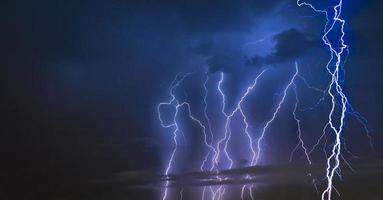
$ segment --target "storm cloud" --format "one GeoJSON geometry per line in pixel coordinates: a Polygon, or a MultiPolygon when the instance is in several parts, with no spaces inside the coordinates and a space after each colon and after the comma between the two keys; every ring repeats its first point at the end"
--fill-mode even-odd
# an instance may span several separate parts
{"type": "Polygon", "coordinates": [[[277,34],[272,38],[275,43],[274,51],[266,56],[257,56],[259,55],[253,57],[247,61],[247,65],[259,67],[276,64],[287,61],[291,60],[296,59],[301,56],[302,56],[310,50],[316,48],[320,47],[321,43],[319,39],[311,37],[296,29],[290,29],[277,34]]]}
{"type": "Polygon", "coordinates": [[[210,40],[201,42],[193,49],[195,53],[198,53],[209,57],[206,61],[209,67],[209,72],[212,73],[219,71],[227,73],[235,73],[241,71],[247,66],[253,66],[258,68],[264,66],[277,64],[296,59],[303,56],[312,50],[320,47],[322,43],[321,44],[320,38],[312,36],[294,28],[290,28],[274,35],[270,39],[270,43],[274,44],[273,48],[265,56],[256,55],[249,58],[241,52],[233,50],[229,51],[227,49],[224,53],[215,51],[214,43],[210,40]]]}
{"type": "MultiPolygon", "coordinates": [[[[259,67],[281,63],[305,56],[306,50],[315,49],[320,45],[320,36],[313,37],[306,32],[319,34],[323,24],[324,16],[312,17],[301,17],[304,8],[298,8],[293,0],[210,0],[193,0],[189,1],[169,0],[122,0],[106,1],[102,0],[32,1],[15,0],[6,2],[0,7],[2,16],[2,33],[0,51],[3,56],[0,60],[3,94],[0,107],[6,119],[1,127],[4,157],[2,164],[3,190],[0,199],[126,199],[127,194],[132,199],[155,199],[156,192],[148,191],[138,194],[136,190],[128,191],[122,186],[120,192],[113,187],[106,187],[100,192],[87,181],[92,177],[97,178],[123,171],[134,171],[127,174],[120,174],[121,178],[151,177],[154,172],[162,171],[164,159],[168,159],[167,148],[171,149],[172,135],[161,128],[156,113],[156,104],[167,99],[169,85],[177,73],[205,71],[207,67],[210,73],[221,71],[231,73],[224,86],[228,96],[228,106],[257,71],[259,67]],[[265,38],[264,42],[254,45],[258,41],[265,38]]],[[[373,129],[383,130],[380,115],[383,111],[380,103],[383,99],[381,88],[383,84],[380,49],[382,28],[375,22],[383,18],[379,8],[383,7],[381,1],[368,2],[360,0],[345,2],[344,12],[347,17],[347,27],[356,31],[346,33],[350,39],[350,58],[347,83],[357,109],[367,117],[373,129]],[[361,6],[354,4],[363,4],[367,8],[361,12],[361,6]]],[[[347,134],[350,143],[357,142],[357,146],[352,146],[353,151],[370,152],[361,143],[365,139],[363,134],[347,134]]],[[[273,151],[284,150],[288,146],[285,140],[289,134],[270,135],[270,143],[282,141],[280,146],[274,145],[273,151]]],[[[374,138],[379,152],[383,151],[383,134],[374,134],[374,138]]],[[[264,100],[259,104],[255,101],[248,101],[249,108],[257,103],[254,109],[267,108],[269,101],[264,100]]],[[[202,81],[197,84],[190,82],[194,94],[202,95],[202,81]]],[[[270,72],[271,79],[282,73],[280,69],[270,72]]],[[[257,96],[270,88],[262,86],[257,96]]],[[[277,87],[277,81],[272,80],[270,87],[277,87]]],[[[312,54],[311,58],[317,62],[318,55],[312,54]]],[[[307,132],[307,140],[315,133],[307,132]]],[[[212,75],[211,85],[215,81],[212,75]]],[[[193,109],[199,106],[195,103],[193,109]]]]}

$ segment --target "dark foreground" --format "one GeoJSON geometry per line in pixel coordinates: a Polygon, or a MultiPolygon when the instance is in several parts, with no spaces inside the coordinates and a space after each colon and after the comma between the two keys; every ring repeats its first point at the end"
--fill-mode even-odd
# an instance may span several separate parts
{"type": "MultiPolygon", "coordinates": [[[[163,189],[162,185],[169,180],[169,190],[172,195],[167,199],[180,199],[179,192],[182,190],[184,200],[193,199],[200,199],[201,193],[203,187],[217,187],[223,184],[227,189],[226,200],[235,200],[240,199],[240,189],[242,185],[254,185],[256,199],[265,200],[301,200],[321,199],[320,195],[324,188],[318,185],[319,194],[315,189],[312,183],[312,177],[308,176],[308,171],[314,176],[321,176],[323,166],[280,165],[282,166],[268,166],[252,167],[219,172],[218,176],[228,178],[223,181],[219,181],[215,178],[217,174],[208,172],[200,173],[189,173],[177,176],[162,177],[148,171],[131,171],[125,172],[90,180],[85,180],[74,183],[60,185],[61,189],[53,193],[49,190],[59,186],[46,184],[45,189],[39,186],[31,184],[30,187],[26,187],[24,183],[19,183],[20,187],[16,187],[8,188],[2,192],[3,199],[41,199],[64,200],[127,200],[131,199],[140,200],[151,200],[160,199],[163,189]],[[255,178],[251,180],[247,180],[242,177],[248,174],[255,178]]],[[[353,164],[354,172],[346,166],[342,165],[342,174],[343,181],[336,181],[336,186],[340,193],[340,198],[334,191],[332,199],[357,200],[383,200],[383,161],[361,161],[353,164]]]]}

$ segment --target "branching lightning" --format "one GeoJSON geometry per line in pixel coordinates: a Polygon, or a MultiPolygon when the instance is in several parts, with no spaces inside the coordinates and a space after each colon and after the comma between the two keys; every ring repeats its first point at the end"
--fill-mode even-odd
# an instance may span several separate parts
{"type": "MultiPolygon", "coordinates": [[[[240,113],[241,116],[245,125],[244,131],[247,137],[249,142],[249,146],[253,157],[257,154],[256,153],[253,147],[253,139],[248,129],[249,128],[249,124],[242,108],[242,104],[247,96],[249,95],[252,90],[253,90],[257,83],[259,78],[268,70],[266,69],[261,71],[258,76],[254,79],[253,83],[247,88],[244,94],[243,94],[238,102],[232,112],[228,113],[226,113],[225,108],[226,107],[225,100],[226,98],[224,92],[223,92],[221,87],[224,80],[224,75],[225,74],[221,73],[221,78],[218,84],[217,90],[218,90],[222,97],[222,113],[225,117],[225,128],[224,137],[219,140],[217,144],[217,151],[214,157],[214,162],[217,167],[220,156],[221,149],[221,145],[224,141],[223,151],[230,162],[229,169],[231,169],[233,164],[233,160],[231,159],[229,154],[227,150],[227,147],[231,136],[230,125],[231,119],[236,113],[240,113]]],[[[221,188],[220,186],[218,190],[222,190],[222,186],[221,188]]]]}
{"type": "Polygon", "coordinates": [[[312,162],[309,156],[308,150],[302,138],[301,121],[298,117],[297,115],[297,111],[299,102],[298,92],[297,91],[297,87],[295,83],[293,83],[293,87],[295,96],[295,103],[293,113],[294,120],[295,120],[297,125],[298,141],[297,145],[294,148],[291,153],[290,158],[290,162],[292,162],[293,156],[296,150],[300,147],[301,147],[304,152],[306,160],[311,166],[312,162]]]}
{"type": "MultiPolygon", "coordinates": [[[[165,176],[168,176],[171,169],[174,161],[174,157],[177,151],[178,143],[177,139],[178,137],[178,133],[181,132],[179,126],[177,122],[177,117],[179,113],[179,109],[182,107],[186,107],[188,112],[188,117],[193,121],[199,125],[202,130],[205,144],[209,149],[208,153],[209,151],[215,151],[211,144],[207,141],[207,137],[206,128],[201,121],[196,118],[192,115],[191,107],[189,103],[185,101],[181,103],[176,97],[174,92],[177,88],[184,80],[189,74],[187,74],[178,80],[177,81],[178,75],[177,75],[170,88],[169,93],[171,97],[169,101],[165,102],[159,103],[157,107],[158,117],[161,123],[161,126],[165,128],[173,128],[173,137],[174,147],[168,163],[167,167],[165,171],[165,176]],[[172,106],[176,109],[172,119],[172,122],[169,124],[164,123],[161,114],[161,106],[172,106]]],[[[165,188],[166,186],[163,196],[164,200],[167,198],[167,188],[169,185],[169,181],[166,181],[165,188]]],[[[205,164],[207,155],[203,161],[201,167],[202,171],[205,164]]]]}
{"type": "MultiPolygon", "coordinates": [[[[326,10],[320,10],[311,4],[306,2],[301,2],[297,0],[297,6],[308,6],[315,12],[325,14],[327,20],[322,38],[323,43],[330,49],[331,57],[326,66],[326,68],[331,77],[330,85],[327,90],[328,95],[331,97],[331,109],[328,118],[328,122],[325,127],[329,126],[335,135],[335,141],[332,148],[330,156],[327,159],[327,170],[326,168],[327,186],[322,195],[322,200],[331,200],[332,192],[334,188],[333,182],[334,180],[334,174],[338,171],[340,163],[341,147],[341,134],[344,128],[344,120],[347,109],[348,101],[346,95],[344,94],[339,73],[342,71],[344,72],[342,62],[345,58],[344,57],[345,52],[347,53],[348,46],[345,43],[344,38],[345,34],[344,30],[345,20],[341,18],[342,10],[343,0],[339,0],[338,4],[332,7],[333,11],[333,16],[330,20],[330,12],[326,10]],[[336,25],[340,26],[340,36],[338,39],[337,43],[331,42],[328,36],[336,30],[336,25]],[[338,104],[338,98],[340,98],[340,119],[336,120],[336,112],[338,104]],[[339,47],[338,43],[340,42],[339,47]]],[[[324,128],[324,134],[326,129],[324,128]]]]}
{"type": "Polygon", "coordinates": [[[271,118],[266,122],[262,129],[260,136],[257,140],[256,145],[257,143],[257,153],[252,159],[251,165],[257,165],[259,161],[261,154],[262,147],[261,149],[262,141],[264,140],[266,132],[269,127],[276,117],[280,110],[282,105],[283,104],[286,97],[288,91],[292,84],[293,86],[294,82],[294,81],[299,72],[297,63],[295,63],[295,72],[294,74],[285,88],[283,92],[282,98],[280,100],[277,107],[276,108],[273,113],[271,118]]]}
{"type": "MultiPolygon", "coordinates": [[[[373,148],[371,132],[367,120],[358,112],[354,110],[346,95],[342,84],[345,79],[345,71],[344,67],[348,54],[348,47],[344,40],[345,34],[344,27],[346,22],[342,17],[343,0],[339,0],[337,4],[324,10],[318,9],[313,5],[305,1],[297,0],[298,7],[306,6],[318,14],[324,14],[326,18],[326,23],[323,30],[322,41],[331,54],[326,66],[326,70],[331,79],[325,89],[312,86],[300,73],[298,63],[295,62],[294,69],[282,91],[272,111],[260,128],[258,133],[250,130],[251,123],[243,106],[247,98],[255,89],[260,78],[264,76],[268,68],[261,70],[249,85],[231,110],[227,105],[227,97],[224,91],[225,74],[221,72],[218,80],[214,86],[220,97],[220,115],[224,116],[223,131],[218,134],[216,129],[212,126],[208,111],[209,85],[210,80],[208,73],[203,84],[203,110],[201,121],[193,113],[191,104],[183,98],[177,97],[176,90],[190,74],[177,75],[171,84],[169,91],[170,100],[157,104],[158,118],[162,127],[171,130],[173,147],[164,172],[165,182],[162,200],[168,199],[169,176],[175,167],[175,159],[179,143],[179,137],[184,134],[177,119],[181,113],[186,112],[189,120],[200,127],[204,147],[206,148],[202,157],[199,170],[214,172],[215,181],[220,182],[229,179],[219,174],[220,171],[234,168],[234,159],[229,151],[230,140],[237,135],[232,134],[232,123],[234,116],[239,116],[243,125],[240,129],[244,134],[248,142],[250,162],[249,166],[259,165],[262,157],[264,143],[270,128],[276,120],[283,106],[288,103],[287,97],[290,93],[294,95],[294,104],[288,104],[293,106],[292,117],[295,122],[297,137],[297,143],[291,151],[289,161],[293,162],[295,153],[300,149],[308,165],[313,165],[311,154],[323,144],[322,150],[326,158],[326,168],[325,179],[326,183],[321,195],[321,200],[331,200],[333,192],[340,194],[334,185],[335,177],[342,179],[340,164],[341,160],[352,170],[352,166],[341,153],[344,149],[350,156],[356,157],[347,147],[345,138],[342,134],[345,128],[345,118],[347,114],[356,118],[362,125],[367,135],[371,148],[373,148]],[[330,102],[329,111],[320,136],[316,138],[316,142],[310,147],[305,143],[301,112],[312,111],[324,102],[330,102]],[[301,109],[297,83],[302,83],[307,88],[321,94],[320,98],[312,107],[301,109]],[[163,119],[162,107],[169,107],[174,109],[169,123],[163,119]],[[330,40],[330,35],[339,35],[336,41],[330,40]]],[[[227,192],[225,186],[218,184],[218,186],[203,186],[201,198],[203,200],[209,196],[213,200],[222,200],[227,192]]],[[[246,191],[249,190],[249,197],[254,200],[253,188],[254,184],[250,183],[241,186],[241,200],[246,199],[246,191]]],[[[308,176],[312,179],[315,189],[319,191],[316,180],[309,171],[308,176]]],[[[254,175],[246,174],[243,178],[247,181],[253,181],[254,175]]],[[[179,194],[183,198],[183,187],[179,194]]]]}

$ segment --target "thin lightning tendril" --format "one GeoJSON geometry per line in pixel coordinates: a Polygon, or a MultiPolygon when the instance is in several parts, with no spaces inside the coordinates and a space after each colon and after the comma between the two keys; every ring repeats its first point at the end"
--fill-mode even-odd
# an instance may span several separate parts
{"type": "MultiPolygon", "coordinates": [[[[287,92],[291,86],[292,85],[294,84],[294,81],[299,72],[297,63],[295,63],[295,71],[294,75],[293,75],[283,91],[283,94],[278,104],[273,113],[271,118],[266,122],[262,129],[261,133],[256,142],[257,153],[252,156],[251,166],[258,165],[259,160],[261,155],[261,145],[266,135],[266,132],[268,128],[275,119],[277,116],[287,95],[287,92]]],[[[249,191],[251,199],[253,200],[253,195],[252,193],[253,189],[253,185],[249,186],[249,191]]],[[[244,191],[246,187],[247,186],[243,186],[241,189],[241,198],[244,199],[244,191]]]]}
{"type": "Polygon", "coordinates": [[[266,133],[267,130],[276,117],[279,112],[284,101],[287,95],[287,92],[291,86],[294,82],[295,79],[298,74],[299,70],[298,69],[298,65],[299,64],[295,63],[295,72],[294,74],[285,88],[283,92],[283,94],[278,104],[278,105],[274,111],[271,118],[266,122],[262,129],[260,136],[257,140],[256,145],[257,143],[257,154],[254,156],[253,157],[251,164],[252,166],[258,164],[261,154],[261,145],[263,140],[264,140],[266,133]]]}
{"type": "MultiPolygon", "coordinates": [[[[220,182],[229,178],[219,175],[220,170],[233,168],[234,162],[229,153],[228,148],[232,135],[231,128],[232,118],[237,114],[241,117],[243,125],[243,131],[248,141],[251,154],[250,166],[259,165],[262,154],[262,146],[267,135],[268,130],[277,117],[290,90],[294,92],[295,102],[292,114],[297,126],[297,143],[292,150],[289,159],[291,163],[296,152],[301,149],[308,164],[312,166],[311,154],[323,143],[323,149],[326,159],[326,183],[325,188],[321,195],[321,200],[331,200],[333,192],[340,194],[334,185],[335,176],[342,180],[340,164],[341,160],[353,171],[352,166],[341,153],[342,149],[352,156],[356,157],[347,147],[345,139],[342,135],[344,128],[346,115],[350,115],[356,118],[362,125],[367,135],[371,149],[373,145],[371,133],[367,120],[359,112],[355,111],[346,96],[342,84],[345,80],[345,71],[344,67],[349,51],[344,39],[345,35],[344,28],[346,22],[342,17],[343,0],[339,0],[337,4],[322,10],[305,1],[296,0],[298,7],[306,6],[319,15],[324,13],[326,20],[322,37],[323,42],[330,52],[330,58],[326,65],[326,70],[330,76],[330,80],[326,88],[322,89],[312,86],[308,82],[299,72],[298,62],[295,62],[295,70],[279,97],[276,105],[273,109],[271,117],[262,125],[258,138],[254,139],[249,127],[249,121],[243,108],[243,103],[256,86],[259,78],[263,76],[267,69],[262,70],[244,92],[231,111],[227,111],[227,99],[222,87],[225,80],[225,74],[221,72],[216,88],[221,97],[221,113],[224,117],[224,130],[221,138],[216,138],[208,113],[208,87],[209,77],[207,73],[203,87],[204,91],[203,102],[203,121],[192,115],[191,103],[178,99],[175,93],[180,85],[189,74],[181,76],[177,74],[169,89],[170,100],[157,104],[158,118],[163,128],[172,129],[173,147],[165,171],[165,188],[161,199],[166,200],[168,196],[168,188],[170,184],[169,176],[174,167],[174,161],[179,144],[178,140],[180,135],[184,136],[180,126],[177,121],[181,108],[185,108],[189,119],[198,126],[203,134],[203,142],[206,148],[200,167],[200,171],[208,171],[217,173],[215,180],[220,182]],[[302,122],[299,116],[299,111],[313,110],[327,100],[331,99],[330,110],[321,135],[310,149],[305,143],[303,137],[302,122]],[[310,89],[322,94],[321,98],[311,107],[304,109],[299,108],[300,102],[296,82],[298,78],[310,89]],[[162,107],[172,107],[175,111],[171,116],[169,124],[163,120],[161,112],[162,107]],[[330,40],[329,34],[339,35],[336,43],[330,40]]],[[[222,200],[227,190],[222,184],[215,188],[208,186],[212,200],[222,200]]],[[[253,200],[253,184],[241,186],[241,199],[245,200],[245,190],[248,189],[250,198],[253,200]]],[[[201,199],[205,200],[207,187],[203,186],[201,199]]],[[[253,177],[248,174],[244,178],[250,181],[253,177]]],[[[181,200],[183,195],[183,187],[179,193],[181,200]]],[[[317,191],[316,180],[312,179],[314,186],[317,191]]]]}
{"type": "MultiPolygon", "coordinates": [[[[170,157],[164,174],[165,174],[166,179],[168,179],[169,172],[173,163],[173,160],[177,150],[178,145],[177,138],[179,130],[179,127],[176,121],[177,115],[178,113],[179,103],[175,96],[174,91],[183,81],[188,74],[183,76],[178,80],[178,78],[179,74],[177,74],[171,85],[171,86],[169,90],[170,100],[167,102],[163,102],[158,104],[157,109],[158,118],[163,128],[174,128],[173,135],[173,141],[174,145],[173,150],[170,157]],[[172,123],[170,124],[165,124],[162,118],[161,111],[162,110],[160,110],[162,106],[171,106],[172,104],[176,104],[175,108],[176,108],[175,114],[174,114],[172,123]]],[[[169,180],[166,180],[165,184],[165,188],[162,199],[164,200],[167,198],[168,192],[169,180]]]]}
{"type": "Polygon", "coordinates": [[[297,88],[296,84],[293,81],[293,88],[295,96],[295,103],[293,113],[294,120],[296,121],[297,126],[298,138],[298,142],[294,149],[292,151],[290,157],[290,162],[292,162],[293,156],[295,152],[298,148],[300,146],[304,152],[306,158],[308,163],[311,165],[312,163],[311,159],[310,159],[308,151],[303,139],[302,138],[301,121],[297,116],[297,112],[299,101],[298,95],[297,88]]]}
{"type": "MultiPolygon", "coordinates": [[[[214,157],[214,162],[218,167],[220,156],[221,150],[221,144],[224,143],[222,150],[226,156],[230,163],[228,168],[231,169],[233,164],[233,161],[230,156],[227,150],[228,144],[230,140],[231,136],[230,123],[232,118],[235,114],[239,112],[242,118],[245,125],[244,131],[249,141],[249,145],[253,158],[256,154],[256,153],[253,147],[253,139],[250,134],[248,129],[249,125],[245,114],[242,108],[242,104],[246,98],[254,88],[257,84],[258,80],[268,69],[263,69],[256,77],[251,85],[247,88],[245,92],[241,97],[236,106],[232,111],[233,112],[228,113],[225,111],[226,105],[226,98],[224,93],[222,90],[222,84],[224,80],[224,74],[222,71],[220,80],[218,83],[217,89],[222,97],[222,108],[221,112],[225,117],[225,127],[224,136],[218,142],[216,147],[217,151],[214,157]]],[[[224,191],[224,189],[221,185],[218,189],[219,193],[223,193],[220,191],[224,191]]],[[[219,195],[222,196],[218,199],[221,199],[223,195],[219,195]]]]}
{"type": "MultiPolygon", "coordinates": [[[[204,124],[199,120],[193,116],[191,111],[191,107],[189,103],[185,101],[180,103],[180,101],[175,97],[174,91],[184,80],[189,74],[187,74],[177,81],[178,74],[175,79],[171,85],[169,92],[171,99],[167,102],[160,103],[157,107],[158,117],[161,123],[161,126],[165,128],[174,128],[173,134],[173,138],[174,146],[172,153],[168,162],[168,165],[165,171],[166,178],[168,178],[169,172],[171,170],[175,154],[176,154],[178,145],[179,145],[177,141],[178,134],[177,133],[181,131],[177,122],[177,118],[179,111],[180,107],[186,107],[188,112],[188,117],[193,121],[199,125],[202,130],[204,137],[204,141],[205,145],[209,148],[209,152],[211,151],[215,151],[214,147],[213,147],[208,143],[207,139],[206,128],[204,124]],[[161,106],[172,106],[175,108],[175,112],[173,116],[172,124],[165,124],[162,118],[161,113],[161,106]]],[[[168,193],[167,188],[169,185],[168,179],[165,184],[165,188],[163,196],[163,200],[167,198],[168,193]]],[[[206,158],[204,159],[201,166],[202,171],[204,166],[206,158]]]]}

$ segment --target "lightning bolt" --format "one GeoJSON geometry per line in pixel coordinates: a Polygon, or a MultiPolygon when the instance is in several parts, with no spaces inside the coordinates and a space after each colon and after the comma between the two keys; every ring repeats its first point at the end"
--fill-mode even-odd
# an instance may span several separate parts
{"type": "MultiPolygon", "coordinates": [[[[257,84],[258,80],[268,69],[264,69],[258,74],[251,85],[247,88],[245,92],[237,103],[235,108],[229,113],[225,112],[226,104],[226,97],[222,89],[222,84],[224,80],[224,74],[222,71],[220,81],[218,82],[217,89],[222,97],[222,108],[221,112],[225,117],[225,127],[224,136],[217,142],[216,153],[214,157],[214,162],[216,166],[218,166],[221,152],[221,146],[224,142],[222,149],[226,157],[229,161],[229,169],[231,169],[233,165],[233,161],[230,156],[227,150],[228,144],[230,140],[231,136],[231,132],[230,127],[231,118],[237,113],[241,115],[243,122],[245,125],[244,132],[247,137],[249,142],[249,146],[253,156],[257,155],[253,147],[253,139],[248,129],[249,125],[247,118],[243,110],[242,105],[246,98],[251,92],[257,84]]],[[[217,190],[220,195],[219,199],[223,198],[224,189],[222,185],[217,190]]]]}
{"type": "Polygon", "coordinates": [[[221,86],[224,79],[224,75],[225,74],[221,73],[221,79],[219,82],[218,86],[218,90],[222,96],[222,104],[223,102],[222,112],[226,118],[225,129],[224,137],[219,140],[217,146],[218,151],[215,157],[215,163],[218,164],[218,160],[220,156],[220,145],[225,141],[223,150],[227,158],[230,162],[229,169],[233,166],[233,162],[229,155],[227,151],[227,146],[231,136],[230,127],[231,118],[237,113],[240,113],[242,118],[245,125],[245,129],[244,131],[249,141],[249,146],[251,150],[253,158],[256,154],[256,153],[253,147],[253,140],[250,133],[249,132],[248,127],[249,129],[249,124],[242,108],[242,104],[245,99],[255,87],[259,78],[268,70],[264,69],[254,80],[251,86],[249,86],[246,90],[246,91],[241,97],[236,106],[231,113],[226,113],[225,110],[225,99],[226,99],[225,95],[222,90],[221,86]]]}
{"type": "MultiPolygon", "coordinates": [[[[354,157],[351,151],[347,148],[346,141],[342,134],[344,131],[346,114],[356,118],[362,124],[372,149],[373,145],[371,133],[367,120],[358,112],[354,110],[345,93],[342,84],[345,79],[345,71],[344,67],[349,51],[344,39],[345,35],[344,28],[346,22],[342,17],[343,0],[339,0],[337,4],[324,10],[318,9],[307,1],[296,0],[298,7],[305,6],[311,8],[315,13],[326,15],[326,21],[322,37],[323,42],[330,52],[330,58],[326,65],[326,70],[330,76],[330,80],[326,88],[322,89],[312,86],[308,82],[299,72],[298,62],[295,62],[295,71],[283,89],[275,106],[272,110],[272,114],[262,126],[258,137],[254,139],[249,128],[249,121],[243,108],[243,103],[256,86],[259,78],[263,76],[267,69],[261,70],[236,103],[234,108],[228,110],[226,103],[227,99],[222,86],[225,80],[225,74],[222,72],[215,88],[221,97],[221,113],[224,117],[223,134],[218,139],[213,131],[208,112],[208,87],[209,77],[207,73],[203,87],[204,91],[203,102],[203,120],[199,120],[193,115],[190,103],[185,100],[177,98],[175,91],[189,74],[181,76],[177,74],[169,89],[170,100],[157,104],[158,118],[163,128],[172,130],[173,142],[173,148],[165,170],[165,187],[162,198],[164,200],[168,198],[169,174],[173,169],[174,158],[179,145],[178,140],[183,133],[177,121],[181,108],[185,108],[189,119],[201,129],[206,150],[201,162],[200,171],[215,171],[217,174],[215,178],[217,182],[229,179],[218,174],[221,169],[232,169],[234,164],[233,158],[229,154],[228,148],[232,135],[231,128],[232,118],[237,115],[241,117],[243,125],[243,131],[248,141],[251,159],[250,166],[258,165],[262,155],[262,146],[270,127],[276,119],[290,90],[294,92],[295,100],[292,115],[297,127],[297,143],[292,150],[290,156],[290,162],[292,162],[294,155],[299,148],[303,151],[307,164],[313,164],[310,156],[318,146],[324,143],[322,149],[326,158],[326,186],[321,195],[321,200],[331,200],[333,191],[340,195],[334,184],[335,175],[342,181],[340,163],[342,159],[352,171],[351,166],[341,153],[342,149],[354,157]],[[322,134],[310,149],[303,139],[302,122],[299,116],[299,111],[313,110],[329,99],[331,100],[330,108],[327,119],[322,130],[322,134]],[[305,109],[299,109],[300,101],[296,82],[298,78],[310,89],[323,94],[314,106],[305,109]],[[167,123],[163,120],[161,110],[165,106],[172,107],[175,111],[171,116],[171,121],[167,123]],[[333,34],[338,34],[338,40],[334,42],[328,38],[333,34]]],[[[220,184],[217,188],[209,187],[212,200],[220,200],[224,198],[226,188],[220,184]]],[[[253,184],[241,186],[241,199],[245,198],[245,190],[248,189],[250,198],[253,199],[253,184]]],[[[205,199],[207,187],[203,186],[201,199],[205,199]]],[[[247,174],[244,179],[250,180],[254,177],[247,174]]],[[[312,179],[314,186],[317,191],[316,180],[312,179]]],[[[183,195],[183,188],[180,192],[181,199],[183,195]]],[[[307,173],[310,178],[312,173],[307,173]]]]}
{"type": "MultiPolygon", "coordinates": [[[[209,132],[210,138],[210,142],[207,142],[206,137],[206,132],[204,132],[205,138],[205,144],[209,149],[209,150],[205,156],[200,168],[202,172],[203,170],[204,172],[204,167],[212,151],[214,156],[217,152],[213,146],[214,136],[211,125],[210,119],[208,115],[208,102],[207,104],[208,91],[207,84],[209,80],[209,76],[207,72],[205,81],[203,85],[204,91],[204,96],[203,100],[204,104],[204,115],[207,125],[209,132]]],[[[203,189],[202,194],[202,198],[200,199],[204,200],[205,198],[206,186],[204,186],[203,189]]],[[[212,171],[214,167],[214,161],[212,158],[210,171],[212,171]]],[[[214,191],[212,187],[211,186],[209,187],[211,195],[214,195],[214,191]]]]}
{"type": "Polygon", "coordinates": [[[297,144],[292,151],[290,155],[290,162],[292,162],[293,156],[296,150],[300,147],[303,149],[307,162],[311,165],[312,163],[311,159],[310,159],[307,147],[306,147],[303,139],[302,138],[301,121],[297,116],[297,110],[299,102],[297,87],[295,83],[293,81],[293,88],[295,96],[295,103],[293,113],[294,120],[296,121],[297,126],[298,138],[298,142],[297,144]]]}
{"type": "Polygon", "coordinates": [[[331,200],[332,192],[334,185],[333,186],[334,175],[338,170],[340,163],[339,159],[341,152],[341,134],[343,130],[345,114],[347,110],[348,101],[346,96],[340,83],[341,82],[339,72],[343,69],[342,62],[344,53],[348,47],[345,43],[344,38],[345,34],[344,30],[345,20],[341,19],[341,14],[343,1],[340,0],[337,5],[332,7],[334,14],[331,20],[329,17],[329,12],[326,10],[320,10],[315,8],[312,4],[305,2],[301,2],[297,0],[297,4],[299,7],[304,6],[308,6],[315,12],[325,14],[327,19],[322,40],[329,49],[331,54],[331,57],[326,66],[326,68],[331,77],[331,81],[329,86],[327,92],[331,98],[332,105],[328,117],[328,122],[325,127],[329,126],[335,135],[335,141],[332,147],[331,153],[327,160],[326,176],[327,180],[327,186],[322,195],[322,200],[331,200]],[[340,47],[336,47],[327,36],[334,31],[336,25],[340,25],[340,36],[337,41],[340,42],[340,47]],[[336,117],[337,97],[340,98],[341,115],[337,123],[335,119],[336,117]]]}
{"type": "Polygon", "coordinates": [[[263,141],[267,130],[276,117],[279,112],[284,101],[287,95],[287,93],[289,89],[294,83],[294,81],[298,74],[299,73],[298,66],[297,62],[295,62],[295,71],[294,75],[293,75],[283,91],[283,95],[273,113],[271,118],[267,121],[263,127],[259,138],[258,138],[256,143],[257,147],[257,154],[254,155],[252,160],[251,165],[257,165],[259,161],[261,154],[261,147],[262,141],[263,141]]]}
{"type": "MultiPolygon", "coordinates": [[[[258,137],[256,144],[257,152],[253,151],[252,161],[251,162],[251,166],[257,165],[261,154],[261,147],[262,141],[263,141],[266,134],[266,132],[268,128],[274,120],[278,114],[284,102],[287,95],[287,92],[291,86],[292,85],[294,84],[294,81],[299,72],[298,67],[298,65],[295,61],[295,71],[294,75],[293,75],[283,91],[283,94],[276,108],[273,113],[271,118],[267,121],[263,127],[261,132],[260,137],[258,137]]],[[[252,199],[254,199],[252,193],[253,189],[253,185],[252,185],[248,187],[251,200],[252,199]]],[[[246,185],[241,188],[241,199],[244,199],[244,192],[247,186],[246,185]]],[[[248,178],[252,178],[249,176],[245,177],[248,178]]],[[[253,142],[251,142],[251,145],[253,145],[253,142]]]]}
{"type": "MultiPolygon", "coordinates": [[[[179,101],[174,93],[178,86],[183,82],[186,77],[190,75],[190,73],[183,76],[178,80],[178,73],[176,77],[173,81],[169,90],[170,100],[166,102],[159,103],[157,107],[158,116],[159,122],[160,120],[162,128],[173,128],[173,139],[174,147],[168,162],[165,172],[165,177],[167,177],[172,167],[174,161],[174,157],[177,151],[178,143],[178,135],[181,131],[177,122],[177,118],[181,107],[187,107],[188,117],[197,124],[202,130],[204,138],[204,143],[209,149],[208,154],[202,162],[200,169],[203,170],[206,161],[206,157],[207,157],[210,151],[215,151],[214,147],[207,141],[207,137],[206,128],[202,122],[192,115],[191,107],[190,103],[185,101],[181,102],[179,101]],[[172,106],[175,108],[175,112],[173,116],[171,124],[166,124],[162,118],[161,111],[161,106],[172,106]]],[[[163,200],[167,199],[169,182],[170,181],[166,180],[164,193],[162,198],[163,200]]]]}
{"type": "MultiPolygon", "coordinates": [[[[179,102],[176,98],[175,94],[174,93],[175,89],[181,84],[188,74],[183,76],[179,79],[179,74],[177,74],[171,85],[169,90],[170,100],[166,102],[162,102],[158,104],[157,109],[158,118],[163,128],[173,128],[173,141],[174,145],[173,150],[169,159],[168,164],[165,170],[165,175],[166,179],[168,179],[169,172],[172,166],[174,157],[177,151],[178,143],[178,139],[177,141],[179,131],[179,127],[176,121],[177,116],[178,114],[179,102]],[[169,124],[167,124],[163,121],[161,113],[161,107],[164,106],[173,106],[171,105],[176,104],[175,106],[176,110],[173,116],[173,121],[169,124]]],[[[164,200],[167,198],[168,192],[169,181],[170,180],[166,180],[165,184],[165,188],[162,199],[164,200]]]]}
{"type": "MultiPolygon", "coordinates": [[[[346,113],[350,116],[354,117],[361,125],[363,128],[367,138],[371,150],[375,152],[375,148],[373,144],[373,139],[371,134],[374,130],[370,128],[368,124],[368,120],[361,114],[359,112],[355,111],[351,104],[347,101],[347,108],[346,113]]],[[[310,85],[306,79],[301,75],[299,75],[299,77],[307,88],[313,90],[313,91],[321,93],[323,95],[319,99],[314,105],[304,109],[301,109],[301,111],[311,111],[317,108],[321,103],[325,101],[327,96],[329,96],[327,92],[328,88],[324,89],[324,90],[320,88],[310,85]]],[[[347,148],[346,141],[342,136],[343,144],[343,149],[354,158],[358,158],[359,157],[355,155],[347,148]]],[[[318,140],[316,144],[313,148],[314,150],[315,148],[321,140],[318,140]]],[[[322,136],[318,139],[323,139],[323,134],[322,136]]],[[[341,105],[337,103],[335,103],[339,106],[341,105]]]]}

